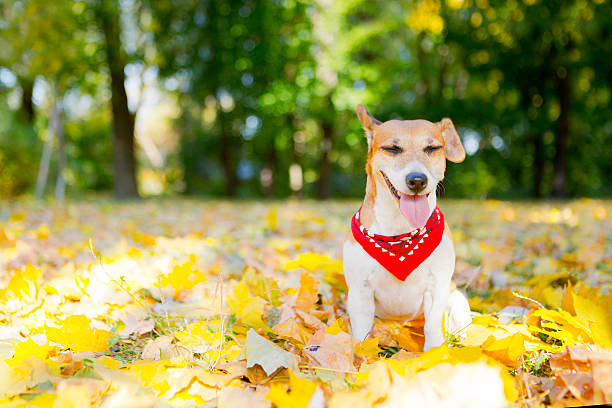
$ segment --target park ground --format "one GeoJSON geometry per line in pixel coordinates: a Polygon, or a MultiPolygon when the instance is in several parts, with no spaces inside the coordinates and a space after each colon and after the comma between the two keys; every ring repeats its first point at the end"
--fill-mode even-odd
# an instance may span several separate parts
{"type": "Polygon", "coordinates": [[[44,406],[55,407],[197,407],[294,407],[319,406],[340,407],[395,406],[407,401],[449,406],[560,406],[612,402],[612,248],[612,202],[588,199],[565,202],[441,201],[440,206],[452,228],[457,254],[456,285],[467,294],[475,317],[463,333],[448,333],[446,344],[423,354],[422,321],[404,323],[377,319],[370,339],[360,342],[351,337],[345,309],[346,287],[342,274],[340,250],[358,201],[231,202],[173,198],[118,203],[101,196],[70,202],[62,206],[25,199],[0,202],[0,407],[44,406]]]}

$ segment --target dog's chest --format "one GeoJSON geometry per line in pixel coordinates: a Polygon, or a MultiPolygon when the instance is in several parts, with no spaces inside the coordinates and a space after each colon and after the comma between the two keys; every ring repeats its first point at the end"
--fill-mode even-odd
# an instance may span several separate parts
{"type": "Polygon", "coordinates": [[[410,320],[422,313],[424,298],[428,292],[435,290],[436,281],[445,276],[447,280],[452,272],[452,265],[449,261],[452,249],[449,239],[445,235],[437,249],[403,281],[396,278],[375,260],[358,244],[354,242],[347,242],[345,250],[345,270],[351,271],[346,275],[349,291],[353,284],[357,285],[364,280],[371,287],[374,293],[376,309],[376,315],[383,318],[404,319],[410,320]]]}

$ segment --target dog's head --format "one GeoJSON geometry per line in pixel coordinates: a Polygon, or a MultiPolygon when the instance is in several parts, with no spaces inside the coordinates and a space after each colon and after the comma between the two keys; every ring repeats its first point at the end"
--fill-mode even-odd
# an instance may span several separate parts
{"type": "Polygon", "coordinates": [[[447,159],[453,162],[462,162],[465,157],[465,152],[452,121],[447,118],[435,123],[424,120],[392,120],[382,123],[373,117],[363,105],[357,105],[357,115],[364,128],[368,144],[368,158],[366,168],[369,177],[374,184],[375,191],[384,194],[381,190],[385,190],[396,201],[402,214],[413,228],[422,227],[435,207],[437,185],[444,177],[447,159]]]}

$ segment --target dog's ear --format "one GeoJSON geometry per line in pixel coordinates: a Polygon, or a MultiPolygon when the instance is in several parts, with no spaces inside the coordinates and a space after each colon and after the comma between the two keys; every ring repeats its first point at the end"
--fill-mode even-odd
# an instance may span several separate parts
{"type": "Polygon", "coordinates": [[[441,130],[445,145],[445,154],[447,159],[453,162],[458,163],[462,162],[465,158],[465,152],[458,134],[451,119],[445,118],[436,124],[441,130]]]}
{"type": "Polygon", "coordinates": [[[376,119],[369,113],[364,105],[359,104],[356,109],[357,116],[362,124],[363,129],[364,129],[368,144],[368,149],[371,149],[373,136],[374,134],[374,129],[382,123],[376,119]]]}

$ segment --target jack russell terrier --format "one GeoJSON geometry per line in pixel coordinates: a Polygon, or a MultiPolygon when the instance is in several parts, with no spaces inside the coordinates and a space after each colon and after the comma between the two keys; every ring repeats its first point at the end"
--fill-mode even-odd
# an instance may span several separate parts
{"type": "Polygon", "coordinates": [[[446,118],[436,124],[425,120],[392,120],[382,123],[369,114],[364,105],[357,105],[357,115],[364,128],[368,146],[366,169],[367,177],[366,193],[363,204],[351,220],[351,233],[343,246],[343,268],[348,288],[347,310],[349,315],[353,336],[360,340],[366,339],[372,329],[374,317],[408,320],[424,315],[425,352],[445,342],[444,333],[456,333],[470,324],[471,316],[467,299],[451,282],[455,266],[455,254],[450,230],[444,221],[444,216],[436,204],[436,186],[443,180],[447,159],[456,163],[464,161],[465,152],[452,121],[446,118]]]}

